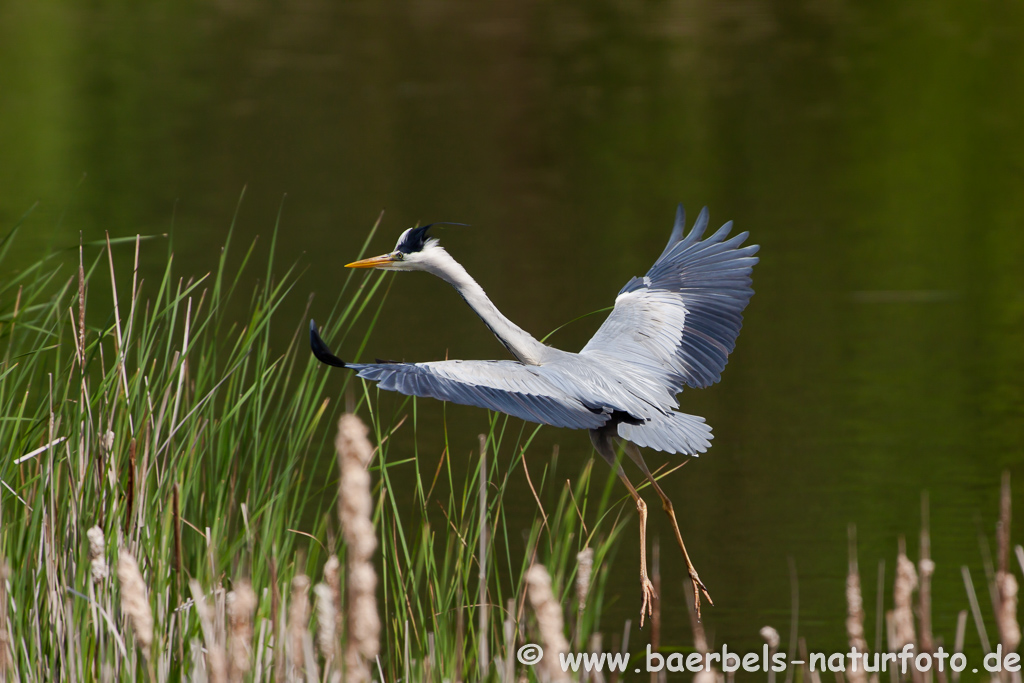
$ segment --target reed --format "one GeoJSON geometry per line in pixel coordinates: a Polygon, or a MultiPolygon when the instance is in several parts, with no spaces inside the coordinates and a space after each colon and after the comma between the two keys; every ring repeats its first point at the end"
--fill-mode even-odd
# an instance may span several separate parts
{"type": "MultiPolygon", "coordinates": [[[[274,232],[255,287],[256,244],[236,253],[230,229],[216,269],[207,275],[178,274],[172,249],[160,273],[145,273],[138,267],[146,250],[162,249],[157,237],[112,238],[80,244],[72,265],[58,252],[16,273],[4,267],[3,258],[20,225],[0,241],[0,439],[15,453],[0,466],[0,680],[342,680],[354,651],[366,680],[426,679],[429,673],[450,679],[523,674],[513,652],[525,634],[526,569],[535,562],[548,566],[557,601],[572,601],[577,554],[590,547],[595,560],[587,604],[577,618],[584,637],[596,632],[608,567],[618,537],[620,500],[611,496],[612,476],[594,486],[591,461],[571,477],[572,489],[557,486],[556,461],[534,469],[538,497],[555,515],[547,526],[539,513],[522,535],[505,514],[503,497],[512,475],[522,476],[534,431],[495,415],[462,488],[453,476],[446,444],[441,473],[449,485],[435,496],[416,453],[394,452],[388,439],[403,419],[378,415],[375,389],[317,365],[305,344],[307,310],[286,305],[297,297],[298,271],[293,265],[277,275],[274,232]],[[362,477],[358,524],[332,514],[338,489],[330,484],[345,467],[331,447],[340,406],[333,399],[340,387],[369,425],[354,476],[362,477]],[[400,468],[415,475],[415,506],[390,480],[400,468]],[[309,598],[310,576],[324,576],[309,598]],[[457,620],[466,625],[464,637],[455,637],[457,620]]],[[[347,278],[336,301],[317,304],[329,312],[323,335],[362,348],[381,308],[381,276],[347,278]]],[[[353,503],[345,476],[340,508],[353,503]]],[[[401,405],[415,420],[415,401],[401,405]]]]}

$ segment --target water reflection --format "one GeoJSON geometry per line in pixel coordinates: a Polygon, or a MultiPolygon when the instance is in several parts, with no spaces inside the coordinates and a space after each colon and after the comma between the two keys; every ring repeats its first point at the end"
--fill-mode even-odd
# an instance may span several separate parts
{"type": "MultiPolygon", "coordinates": [[[[916,535],[920,490],[931,491],[937,631],[949,638],[963,601],[958,564],[978,564],[975,518],[994,518],[997,473],[1007,466],[1020,475],[1024,424],[1024,231],[1024,134],[1024,19],[1020,2],[919,2],[861,7],[838,1],[804,4],[695,2],[482,4],[445,2],[164,5],[83,9],[62,4],[10,3],[0,8],[0,221],[9,226],[36,198],[41,201],[16,257],[111,234],[171,232],[177,259],[200,272],[213,265],[243,186],[249,186],[237,220],[241,240],[269,234],[281,209],[281,261],[308,264],[296,301],[296,322],[309,290],[327,307],[370,224],[386,208],[384,226],[371,251],[388,250],[399,231],[419,220],[453,220],[474,225],[444,230],[441,237],[511,319],[539,336],[581,314],[609,305],[623,283],[649,266],[669,233],[675,201],[711,206],[713,221],[733,220],[763,246],[747,323],[720,386],[683,395],[683,409],[706,416],[716,430],[715,448],[669,480],[693,556],[719,605],[707,615],[717,642],[755,646],[761,625],[787,626],[789,597],[787,556],[796,559],[804,624],[820,649],[842,644],[846,524],[860,528],[862,567],[893,556],[898,534],[916,535]]],[[[395,359],[500,358],[501,348],[446,285],[426,276],[396,277],[369,355],[395,359]]],[[[488,417],[480,411],[450,407],[447,416],[461,434],[453,452],[470,453],[488,417]]],[[[583,433],[542,430],[537,453],[560,443],[564,461],[580,464],[591,448],[583,433]]],[[[419,403],[421,456],[436,464],[442,407],[419,403]]],[[[633,549],[625,546],[615,565],[625,588],[611,618],[634,617],[633,549]]],[[[552,343],[577,351],[601,321],[594,316],[558,332],[552,343]]],[[[664,640],[688,643],[686,614],[669,614],[664,640]]],[[[665,605],[682,605],[683,586],[666,585],[665,605]]],[[[397,399],[382,396],[382,410],[398,409],[397,399]]],[[[865,577],[866,601],[873,605],[874,583],[865,577]]],[[[155,268],[165,251],[143,252],[155,268]]]]}

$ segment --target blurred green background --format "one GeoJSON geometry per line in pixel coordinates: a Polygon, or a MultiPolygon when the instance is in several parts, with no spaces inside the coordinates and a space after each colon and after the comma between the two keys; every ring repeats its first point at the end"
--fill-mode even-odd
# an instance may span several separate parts
{"type": "MultiPolygon", "coordinates": [[[[200,275],[213,266],[244,186],[237,230],[243,243],[260,234],[263,248],[282,209],[279,263],[299,262],[306,270],[292,299],[296,326],[313,291],[312,316],[327,317],[341,279],[380,210],[386,211],[371,253],[389,251],[400,231],[418,221],[461,221],[473,227],[443,229],[441,239],[512,320],[539,336],[584,313],[610,305],[621,285],[650,266],[670,232],[676,201],[695,213],[708,204],[715,225],[731,219],[763,247],[744,330],[720,385],[681,396],[684,411],[705,415],[717,434],[712,451],[667,479],[692,556],[717,603],[705,616],[713,640],[734,648],[759,647],[758,629],[767,623],[789,632],[789,556],[798,567],[802,628],[813,651],[844,646],[847,523],[858,525],[870,644],[874,642],[875,571],[885,559],[888,604],[898,535],[916,559],[921,491],[931,495],[936,631],[951,643],[957,612],[967,606],[959,566],[969,564],[984,594],[978,534],[993,536],[1000,470],[1024,476],[1024,9],[1018,0],[871,2],[541,2],[219,2],[202,3],[0,2],[0,225],[6,231],[38,200],[15,249],[15,265],[104,235],[171,233],[178,266],[200,275]]],[[[505,357],[502,349],[447,285],[424,274],[397,275],[366,357],[413,360],[505,357]]],[[[652,510],[651,526],[662,539],[664,643],[690,644],[685,574],[660,513],[652,510]]],[[[636,549],[629,540],[615,559],[621,592],[607,615],[609,627],[637,614],[636,549]]],[[[485,411],[449,406],[447,416],[455,463],[467,458],[488,421],[485,411]]],[[[573,472],[592,450],[585,433],[543,429],[531,466],[556,443],[573,472]]],[[[440,458],[443,407],[420,400],[418,446],[429,472],[440,458]]],[[[551,343],[577,351],[601,321],[598,315],[567,327],[551,343]]],[[[167,246],[148,242],[143,249],[144,273],[163,264],[167,246]]],[[[382,411],[409,412],[397,397],[381,396],[382,411]]],[[[525,520],[535,512],[528,493],[521,503],[525,520]]]]}

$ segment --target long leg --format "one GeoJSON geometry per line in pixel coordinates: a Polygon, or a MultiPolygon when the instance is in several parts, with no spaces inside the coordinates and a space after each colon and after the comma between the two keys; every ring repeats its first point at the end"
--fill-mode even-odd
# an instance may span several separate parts
{"type": "Polygon", "coordinates": [[[636,504],[639,516],[640,528],[640,571],[641,587],[643,596],[640,617],[640,626],[642,629],[646,616],[653,616],[653,600],[657,599],[653,584],[648,576],[646,558],[646,540],[647,506],[634,487],[617,461],[611,438],[604,430],[593,430],[590,432],[592,441],[596,449],[609,463],[625,486],[636,504]]]}
{"type": "Polygon", "coordinates": [[[677,542],[682,551],[693,586],[695,607],[698,621],[701,615],[700,602],[700,592],[704,595],[710,604],[714,604],[707,589],[700,579],[685,547],[674,511],[673,504],[654,478],[646,464],[638,447],[631,442],[623,440],[625,451],[641,470],[660,498],[664,509],[670,519],[677,542]]]}

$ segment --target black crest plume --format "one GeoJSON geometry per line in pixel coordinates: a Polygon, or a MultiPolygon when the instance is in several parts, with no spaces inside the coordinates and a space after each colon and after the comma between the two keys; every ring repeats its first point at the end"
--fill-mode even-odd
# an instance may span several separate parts
{"type": "Polygon", "coordinates": [[[397,247],[397,251],[408,254],[421,251],[424,247],[427,240],[430,236],[428,233],[429,229],[437,225],[461,226],[466,227],[470,224],[450,222],[435,222],[416,228],[409,229],[403,236],[397,247]]]}
{"type": "Polygon", "coordinates": [[[421,227],[408,230],[403,236],[397,247],[397,251],[404,253],[414,253],[422,250],[429,236],[428,231],[435,224],[428,224],[421,227]]]}

